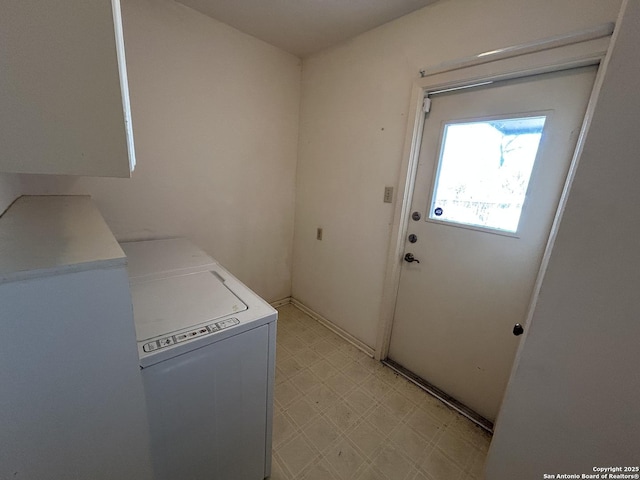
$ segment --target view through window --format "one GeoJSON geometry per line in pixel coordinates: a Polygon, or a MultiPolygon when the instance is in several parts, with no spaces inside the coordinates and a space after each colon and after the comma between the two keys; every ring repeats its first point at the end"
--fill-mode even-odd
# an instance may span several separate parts
{"type": "Polygon", "coordinates": [[[546,119],[545,116],[530,117],[445,124],[433,197],[429,217],[436,220],[481,227],[516,233],[546,119]]]}

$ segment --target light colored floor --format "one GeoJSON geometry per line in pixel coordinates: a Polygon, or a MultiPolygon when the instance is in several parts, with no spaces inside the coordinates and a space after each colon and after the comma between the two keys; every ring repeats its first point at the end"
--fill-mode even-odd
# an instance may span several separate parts
{"type": "Polygon", "coordinates": [[[474,480],[482,478],[482,471],[490,437],[473,424],[386,367],[372,359],[291,305],[287,305],[279,309],[274,421],[272,480],[351,480],[474,480]]]}

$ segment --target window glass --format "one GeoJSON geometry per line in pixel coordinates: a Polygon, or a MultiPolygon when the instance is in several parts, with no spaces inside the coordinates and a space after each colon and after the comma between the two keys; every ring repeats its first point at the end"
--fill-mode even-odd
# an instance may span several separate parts
{"type": "Polygon", "coordinates": [[[429,218],[459,224],[481,227],[516,233],[541,138],[546,116],[530,117],[445,124],[438,168],[429,218]]]}

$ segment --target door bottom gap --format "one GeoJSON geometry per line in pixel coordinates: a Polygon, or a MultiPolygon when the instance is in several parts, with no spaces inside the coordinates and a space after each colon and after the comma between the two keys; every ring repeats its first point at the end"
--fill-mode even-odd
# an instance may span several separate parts
{"type": "Polygon", "coordinates": [[[436,387],[430,383],[389,358],[381,361],[382,363],[390,368],[400,375],[443,403],[468,419],[491,434],[493,434],[493,423],[457,400],[436,387]]]}

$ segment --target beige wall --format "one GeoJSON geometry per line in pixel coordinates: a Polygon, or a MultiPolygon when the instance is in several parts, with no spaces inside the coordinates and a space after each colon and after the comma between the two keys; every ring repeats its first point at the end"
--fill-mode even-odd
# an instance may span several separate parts
{"type": "Polygon", "coordinates": [[[639,377],[640,353],[637,342],[640,337],[640,251],[638,247],[640,191],[640,137],[637,132],[640,121],[640,53],[640,1],[630,0],[616,39],[567,203],[532,321],[522,345],[503,404],[488,459],[487,478],[492,480],[523,479],[542,479],[544,473],[594,474],[593,467],[637,466],[640,441],[639,377]]]}
{"type": "Polygon", "coordinates": [[[393,205],[383,203],[384,185],[397,187],[412,83],[422,68],[489,50],[543,38],[615,20],[621,0],[564,0],[532,2],[528,0],[443,0],[362,35],[337,47],[304,60],[297,186],[293,273],[293,296],[370,346],[375,344],[393,210],[393,205]],[[324,240],[316,241],[316,227],[324,228],[324,240]]]}
{"type": "Polygon", "coordinates": [[[64,177],[22,176],[23,193],[90,193],[116,236],[121,240],[176,236],[189,237],[267,300],[273,301],[290,295],[294,199],[300,89],[300,59],[183,6],[167,0],[122,0],[122,7],[134,130],[138,165],[131,179],[99,179],[64,177]]]}

